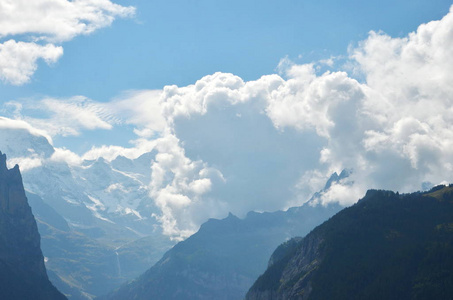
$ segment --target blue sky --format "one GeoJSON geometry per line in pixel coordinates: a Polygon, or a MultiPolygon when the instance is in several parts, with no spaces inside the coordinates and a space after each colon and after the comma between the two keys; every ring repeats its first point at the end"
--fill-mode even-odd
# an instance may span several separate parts
{"type": "Polygon", "coordinates": [[[85,36],[78,36],[64,44],[64,55],[50,68],[42,62],[29,83],[18,87],[1,84],[2,100],[13,100],[22,97],[39,97],[45,95],[56,97],[67,97],[82,95],[98,101],[108,101],[125,90],[136,89],[158,89],[170,84],[185,86],[208,74],[219,71],[232,73],[246,80],[255,80],[263,75],[273,73],[281,58],[287,56],[298,63],[347,54],[348,45],[364,39],[370,30],[381,30],[392,36],[403,36],[416,29],[419,24],[442,17],[448,12],[451,1],[440,0],[424,1],[299,1],[293,0],[272,1],[115,1],[121,5],[137,7],[136,16],[132,18],[118,18],[112,25],[85,36]]]}
{"type": "MultiPolygon", "coordinates": [[[[281,1],[137,1],[115,1],[123,6],[132,6],[136,8],[136,16],[129,18],[117,18],[110,26],[102,28],[88,35],[77,36],[72,40],[62,43],[65,52],[58,61],[49,66],[38,60],[39,67],[28,83],[18,86],[0,83],[1,96],[0,101],[4,102],[26,98],[39,99],[46,96],[64,98],[81,95],[100,102],[109,101],[128,90],[159,89],[166,85],[184,86],[193,83],[204,76],[218,71],[232,73],[246,80],[255,80],[263,75],[275,73],[280,60],[286,56],[296,63],[307,63],[335,56],[347,56],[347,48],[366,38],[369,30],[382,31],[394,37],[403,36],[416,29],[419,24],[440,18],[447,13],[451,2],[443,0],[421,1],[337,1],[330,0],[316,1],[285,0],[281,1]]],[[[100,144],[107,143],[106,137],[94,132],[86,132],[82,140],[70,137],[63,141],[57,136],[55,140],[56,145],[69,147],[78,152],[85,151],[94,143],[100,144]]],[[[118,128],[118,132],[108,138],[116,144],[126,145],[131,136],[127,134],[129,129],[118,128]]]]}
{"type": "Polygon", "coordinates": [[[72,165],[80,163],[81,159],[112,158],[122,155],[134,158],[153,148],[158,153],[151,168],[175,180],[164,185],[165,180],[155,180],[149,184],[167,219],[199,224],[208,217],[218,217],[230,211],[240,214],[252,210],[275,210],[298,204],[323,185],[332,172],[354,168],[354,184],[336,186],[322,201],[350,204],[351,199],[358,199],[367,188],[384,188],[405,191],[417,190],[422,186],[453,181],[452,123],[453,14],[450,10],[451,1],[295,1],[183,1],[37,0],[31,4],[25,0],[10,1],[0,0],[0,117],[0,128],[30,128],[47,136],[72,165]]]}

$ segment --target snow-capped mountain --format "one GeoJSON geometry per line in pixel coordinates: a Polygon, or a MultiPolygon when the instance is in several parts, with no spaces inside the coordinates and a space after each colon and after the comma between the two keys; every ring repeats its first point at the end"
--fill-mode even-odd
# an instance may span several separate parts
{"type": "MultiPolygon", "coordinates": [[[[24,184],[27,191],[34,194],[55,211],[51,214],[39,207],[40,201],[32,201],[32,208],[38,215],[38,222],[43,240],[43,251],[47,258],[46,264],[52,275],[52,281],[69,295],[75,289],[85,296],[77,298],[74,294],[71,299],[89,299],[102,294],[137,276],[155,263],[175,242],[162,233],[161,223],[152,216],[161,213],[150,194],[150,185],[152,172],[151,165],[158,155],[156,151],[145,153],[135,159],[119,156],[111,161],[103,158],[82,161],[71,159],[69,151],[54,148],[47,138],[39,133],[25,128],[8,129],[4,128],[0,130],[0,150],[8,151],[8,165],[19,164],[23,174],[24,184]],[[74,266],[74,262],[84,261],[83,270],[74,266]],[[65,223],[69,230],[63,230],[54,224],[65,223]],[[104,264],[99,267],[98,260],[101,256],[104,264]],[[98,278],[96,285],[88,278],[98,278]]],[[[330,208],[317,206],[333,184],[347,184],[348,170],[339,175],[334,173],[324,188],[313,196],[305,206],[329,215],[330,208]]],[[[297,223],[291,221],[282,229],[285,234],[279,233],[276,246],[282,239],[292,237],[292,231],[286,230],[297,223]]],[[[305,211],[300,207],[294,207],[281,214],[296,215],[305,211]]],[[[333,208],[338,210],[340,205],[333,208]]]]}
{"type": "Polygon", "coordinates": [[[54,149],[45,136],[27,129],[25,128],[19,129],[2,128],[0,131],[0,145],[3,153],[9,153],[8,160],[9,162],[17,158],[28,158],[32,159],[45,158],[50,158],[55,151],[54,149]]]}
{"type": "Polygon", "coordinates": [[[149,175],[144,172],[150,173],[151,156],[148,153],[137,159],[137,161],[128,159],[124,157],[119,157],[113,161],[109,162],[102,158],[95,161],[84,161],[82,167],[73,168],[74,177],[80,186],[84,186],[88,191],[86,195],[92,203],[85,203],[88,208],[93,211],[94,215],[100,218],[104,215],[106,216],[111,215],[115,216],[120,215],[131,215],[140,220],[148,216],[141,216],[140,210],[142,202],[147,202],[149,192],[147,185],[149,181],[149,175]],[[149,167],[139,169],[144,165],[149,167]]]}
{"type": "Polygon", "coordinates": [[[151,163],[156,153],[146,153],[135,159],[119,156],[111,162],[102,158],[74,163],[66,157],[69,153],[54,148],[46,137],[27,128],[18,128],[14,129],[2,128],[0,132],[0,150],[8,153],[8,166],[13,167],[16,163],[20,166],[27,195],[34,195],[50,207],[43,212],[39,201],[31,201],[33,212],[37,215],[47,267],[53,283],[72,299],[91,299],[104,293],[137,276],[157,261],[165,251],[175,243],[163,234],[159,223],[151,214],[159,212],[149,194],[149,185],[151,173],[151,163]],[[70,229],[64,230],[53,225],[63,223],[70,229]],[[82,269],[77,267],[80,261],[84,261],[82,269]],[[56,211],[52,214],[48,213],[49,209],[56,211]],[[98,259],[104,260],[100,265],[98,259]],[[95,282],[89,278],[96,278],[95,282]]]}
{"type": "Polygon", "coordinates": [[[150,166],[154,153],[146,153],[135,159],[130,159],[120,156],[111,162],[102,158],[84,161],[79,164],[68,164],[61,156],[57,157],[56,151],[45,137],[34,133],[26,129],[1,129],[0,134],[0,149],[8,153],[10,165],[18,163],[21,167],[23,174],[25,189],[41,197],[68,221],[70,225],[87,234],[114,240],[130,240],[156,233],[157,222],[151,215],[158,212],[149,194],[148,186],[151,172],[150,166]],[[117,238],[120,232],[127,238],[117,238]]]}

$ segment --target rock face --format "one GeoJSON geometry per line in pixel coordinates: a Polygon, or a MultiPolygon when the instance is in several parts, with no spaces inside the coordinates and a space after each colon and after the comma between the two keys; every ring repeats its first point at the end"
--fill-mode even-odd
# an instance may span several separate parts
{"type": "MultiPolygon", "coordinates": [[[[308,203],[300,207],[295,207],[288,210],[269,213],[262,213],[250,212],[243,220],[231,214],[223,220],[211,219],[202,225],[198,232],[186,240],[179,243],[166,253],[161,260],[136,280],[122,287],[118,290],[101,299],[117,300],[128,299],[160,299],[165,300],[178,299],[191,300],[209,299],[226,300],[243,299],[247,291],[259,275],[265,270],[268,259],[274,249],[281,243],[295,236],[304,236],[312,229],[333,215],[341,209],[340,205],[322,206],[313,206],[308,203]]],[[[341,178],[335,173],[329,184],[347,176],[345,172],[341,178]]],[[[315,197],[309,201],[316,201],[315,197]]]]}
{"type": "Polygon", "coordinates": [[[0,152],[0,299],[67,299],[49,282],[44,263],[44,259],[40,247],[40,237],[37,228],[36,222],[32,214],[31,209],[27,202],[20,172],[17,165],[12,169],[8,170],[6,163],[6,156],[0,152]]]}
{"type": "Polygon", "coordinates": [[[254,284],[247,294],[246,300],[321,299],[453,299],[453,186],[440,186],[428,192],[401,195],[387,191],[368,191],[366,196],[353,206],[345,209],[315,229],[303,239],[292,240],[278,247],[272,256],[267,270],[254,284]]]}

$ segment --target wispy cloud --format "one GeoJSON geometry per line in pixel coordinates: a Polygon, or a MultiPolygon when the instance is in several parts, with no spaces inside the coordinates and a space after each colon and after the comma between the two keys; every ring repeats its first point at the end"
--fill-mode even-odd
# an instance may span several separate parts
{"type": "Polygon", "coordinates": [[[161,100],[162,90],[136,90],[126,92],[106,105],[111,113],[113,115],[123,123],[137,126],[135,132],[140,136],[149,138],[163,131],[167,125],[162,110],[161,100]]]}
{"type": "Polygon", "coordinates": [[[96,102],[82,96],[77,96],[65,99],[46,98],[39,100],[23,100],[19,102],[8,101],[6,110],[10,111],[10,115],[14,116],[17,119],[23,120],[35,127],[44,130],[48,135],[53,136],[59,135],[63,136],[80,135],[81,130],[88,130],[101,129],[108,130],[112,129],[112,125],[121,121],[115,118],[108,106],[102,103],[96,102]]]}

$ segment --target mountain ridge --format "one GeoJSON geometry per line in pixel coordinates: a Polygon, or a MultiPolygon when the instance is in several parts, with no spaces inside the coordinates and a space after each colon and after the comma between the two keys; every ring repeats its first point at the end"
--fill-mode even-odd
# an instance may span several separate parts
{"type": "Polygon", "coordinates": [[[160,299],[164,300],[179,299],[217,299],[222,300],[243,299],[248,289],[261,272],[265,270],[268,259],[274,249],[282,242],[294,236],[307,234],[310,230],[341,209],[337,203],[329,206],[312,205],[317,199],[331,184],[347,177],[349,173],[343,173],[341,177],[335,173],[324,189],[303,206],[291,208],[286,211],[266,212],[262,213],[250,212],[242,220],[231,213],[224,219],[210,219],[202,224],[198,232],[187,239],[177,244],[164,255],[156,264],[135,280],[124,285],[117,290],[100,299],[116,300],[125,299],[160,299]]]}
{"type": "Polygon", "coordinates": [[[453,258],[450,253],[453,249],[453,223],[453,198],[452,187],[441,186],[427,192],[420,192],[409,194],[400,194],[389,191],[371,190],[356,204],[343,210],[313,230],[303,239],[279,246],[271,258],[269,267],[256,281],[247,294],[246,300],[315,299],[451,299],[453,295],[453,258]]]}

